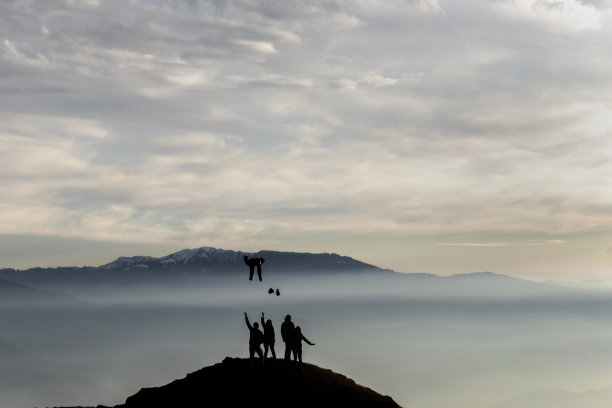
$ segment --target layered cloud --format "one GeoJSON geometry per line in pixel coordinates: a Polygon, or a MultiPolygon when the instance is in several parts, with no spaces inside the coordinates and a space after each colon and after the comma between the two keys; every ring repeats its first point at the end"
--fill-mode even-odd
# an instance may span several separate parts
{"type": "Polygon", "coordinates": [[[375,1],[321,2],[129,1],[12,1],[0,2],[0,93],[0,160],[2,164],[0,234],[43,234],[144,242],[206,242],[232,246],[292,236],[296,231],[416,235],[468,234],[481,232],[561,234],[603,229],[612,224],[612,186],[610,96],[612,57],[608,49],[610,4],[604,1],[375,1]]]}

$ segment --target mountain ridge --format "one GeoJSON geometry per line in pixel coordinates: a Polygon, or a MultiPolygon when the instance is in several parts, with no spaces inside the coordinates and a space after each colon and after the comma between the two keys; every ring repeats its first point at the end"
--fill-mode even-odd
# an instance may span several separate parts
{"type": "Polygon", "coordinates": [[[110,284],[162,284],[190,282],[198,279],[240,277],[249,270],[243,261],[243,256],[262,257],[267,261],[263,264],[264,276],[275,275],[319,275],[358,274],[376,276],[381,273],[388,277],[394,277],[404,282],[422,283],[428,281],[441,285],[458,287],[467,285],[476,280],[499,286],[508,285],[514,287],[525,286],[545,288],[561,288],[561,286],[546,282],[538,282],[487,271],[457,274],[446,276],[424,273],[413,273],[397,272],[334,253],[317,253],[262,250],[255,252],[228,250],[206,246],[197,248],[185,249],[160,257],[144,256],[122,256],[108,263],[98,266],[62,267],[39,267],[22,270],[10,268],[0,269],[0,279],[25,285],[53,288],[65,284],[73,285],[110,284]]]}
{"type": "Polygon", "coordinates": [[[108,280],[139,281],[146,279],[167,279],[227,275],[238,275],[248,269],[243,261],[243,256],[265,257],[264,273],[289,273],[297,272],[320,273],[369,272],[393,272],[346,256],[330,253],[287,252],[268,250],[262,250],[254,253],[206,247],[190,249],[185,249],[160,257],[142,256],[120,257],[108,263],[98,266],[64,267],[46,268],[40,267],[21,270],[10,268],[0,269],[0,278],[19,283],[28,284],[68,281],[74,283],[104,282],[108,280]]]}

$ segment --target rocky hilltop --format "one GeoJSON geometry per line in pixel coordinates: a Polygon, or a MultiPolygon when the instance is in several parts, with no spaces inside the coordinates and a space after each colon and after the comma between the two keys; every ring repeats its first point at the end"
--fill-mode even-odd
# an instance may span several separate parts
{"type": "Polygon", "coordinates": [[[189,374],[184,378],[160,387],[143,389],[128,398],[125,403],[113,408],[158,408],[224,407],[309,408],[343,407],[360,408],[400,408],[390,396],[384,396],[366,387],[357,384],[352,380],[344,376],[305,362],[300,370],[293,363],[277,360],[267,360],[265,367],[253,366],[248,359],[228,358],[219,363],[189,374]]]}

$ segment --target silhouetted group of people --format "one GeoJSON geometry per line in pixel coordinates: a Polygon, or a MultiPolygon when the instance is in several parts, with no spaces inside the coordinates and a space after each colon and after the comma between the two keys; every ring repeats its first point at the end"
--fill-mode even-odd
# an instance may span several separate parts
{"type": "MultiPolygon", "coordinates": [[[[259,329],[259,325],[256,321],[252,326],[245,311],[244,313],[246,324],[250,331],[249,344],[249,356],[252,361],[257,354],[264,365],[270,350],[272,358],[276,359],[275,346],[275,330],[271,320],[266,321],[263,311],[261,317],[261,323],[263,328],[263,332],[259,329]],[[262,353],[261,345],[265,345],[262,353]]],[[[292,354],[294,362],[302,364],[302,340],[308,344],[313,346],[316,344],[311,342],[302,334],[300,326],[296,327],[292,321],[290,315],[286,315],[284,322],[281,325],[281,336],[285,346],[284,360],[290,360],[292,354]]]]}
{"type": "MultiPolygon", "coordinates": [[[[275,344],[275,330],[272,322],[269,318],[266,322],[263,311],[261,317],[261,323],[263,331],[259,329],[259,325],[256,321],[251,325],[246,312],[244,313],[246,324],[250,332],[249,343],[249,357],[252,362],[256,354],[264,365],[269,350],[272,358],[276,359],[275,344]],[[264,347],[263,352],[261,347],[262,343],[264,347]]],[[[285,346],[284,360],[290,360],[292,355],[295,363],[301,365],[302,361],[302,341],[314,346],[316,344],[311,342],[303,335],[299,326],[296,327],[292,321],[290,315],[286,315],[284,322],[281,325],[281,336],[285,346]]],[[[265,261],[264,257],[258,257],[250,258],[245,254],[244,259],[245,264],[249,267],[249,280],[253,279],[254,272],[256,266],[258,276],[260,283],[262,280],[262,266],[265,261]]],[[[279,289],[270,288],[267,294],[273,294],[280,295],[279,289]]]]}

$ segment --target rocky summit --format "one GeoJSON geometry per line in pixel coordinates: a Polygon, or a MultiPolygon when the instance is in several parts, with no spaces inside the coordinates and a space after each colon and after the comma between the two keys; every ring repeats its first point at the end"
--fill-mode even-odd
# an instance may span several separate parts
{"type": "Polygon", "coordinates": [[[125,403],[113,408],[156,408],[234,407],[301,408],[323,408],[328,407],[375,408],[398,408],[399,406],[391,397],[382,395],[342,375],[306,362],[300,368],[292,362],[269,359],[263,367],[258,363],[252,363],[249,359],[231,358],[227,357],[220,363],[199,370],[161,387],[143,389],[127,399],[125,403]]]}

